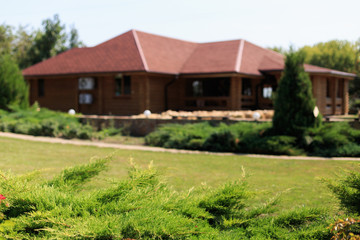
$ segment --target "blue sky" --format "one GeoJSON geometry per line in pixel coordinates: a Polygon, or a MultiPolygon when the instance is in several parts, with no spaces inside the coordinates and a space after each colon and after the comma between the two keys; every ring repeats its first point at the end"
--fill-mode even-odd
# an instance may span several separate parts
{"type": "Polygon", "coordinates": [[[303,0],[299,1],[287,0],[193,0],[74,0],[51,1],[47,0],[17,1],[2,1],[0,12],[0,22],[15,26],[26,25],[35,29],[41,27],[42,19],[51,18],[55,14],[59,14],[61,21],[69,28],[72,24],[78,29],[81,40],[88,46],[93,46],[131,29],[135,29],[151,33],[197,42],[205,42],[236,39],[245,39],[263,47],[280,46],[287,48],[291,45],[298,47],[335,39],[354,41],[360,38],[360,0],[303,0]]]}

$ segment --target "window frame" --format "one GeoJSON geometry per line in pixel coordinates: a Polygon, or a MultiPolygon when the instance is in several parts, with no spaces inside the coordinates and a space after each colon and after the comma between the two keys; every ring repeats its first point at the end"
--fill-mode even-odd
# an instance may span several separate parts
{"type": "Polygon", "coordinates": [[[132,94],[132,83],[131,76],[127,75],[124,75],[120,74],[116,76],[115,76],[113,81],[114,87],[114,98],[127,98],[131,96],[132,94]],[[125,93],[125,83],[128,79],[129,81],[129,93],[125,93]],[[120,85],[121,83],[120,90],[120,94],[117,94],[118,90],[117,89],[119,85],[118,82],[120,79],[120,85]]]}
{"type": "Polygon", "coordinates": [[[38,92],[37,93],[39,94],[37,94],[39,98],[45,97],[45,83],[44,79],[38,79],[37,84],[37,88],[38,92]]]}

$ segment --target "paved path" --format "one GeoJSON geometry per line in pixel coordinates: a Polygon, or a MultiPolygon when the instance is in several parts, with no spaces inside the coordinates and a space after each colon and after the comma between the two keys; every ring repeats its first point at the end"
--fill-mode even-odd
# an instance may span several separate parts
{"type": "Polygon", "coordinates": [[[263,155],[257,154],[246,154],[224,153],[218,153],[202,151],[171,149],[138,145],[132,145],[118,144],[98,142],[94,141],[80,140],[69,140],[60,138],[46,137],[34,136],[19,134],[4,132],[0,132],[0,137],[4,137],[13,138],[31,141],[52,143],[69,144],[73,145],[86,146],[94,146],[104,148],[109,148],[129,150],[143,151],[162,152],[176,153],[189,154],[204,154],[226,156],[242,156],[258,158],[286,159],[309,160],[333,160],[356,161],[360,161],[360,158],[346,157],[327,158],[323,157],[292,156],[263,155]]]}

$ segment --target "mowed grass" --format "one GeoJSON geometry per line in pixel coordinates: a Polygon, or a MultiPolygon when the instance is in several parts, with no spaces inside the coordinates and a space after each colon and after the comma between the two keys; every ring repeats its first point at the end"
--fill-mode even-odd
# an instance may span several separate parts
{"type": "Polygon", "coordinates": [[[244,156],[224,156],[201,154],[184,154],[162,153],[141,151],[117,150],[109,148],[103,148],[34,142],[0,137],[0,170],[5,171],[10,170],[14,173],[19,174],[41,169],[46,169],[41,173],[45,177],[49,177],[59,172],[62,168],[88,162],[91,157],[103,157],[113,154],[113,160],[108,171],[99,176],[93,185],[86,186],[90,188],[98,188],[108,183],[108,179],[126,177],[130,159],[140,165],[145,167],[152,161],[154,166],[162,170],[169,183],[176,190],[185,190],[205,184],[212,186],[216,186],[227,181],[239,179],[243,174],[243,168],[248,176],[249,187],[256,193],[256,199],[263,200],[273,197],[277,194],[282,193],[278,207],[285,209],[292,209],[300,206],[337,208],[337,203],[324,184],[319,181],[320,178],[336,178],[336,175],[344,169],[353,169],[358,162],[326,160],[297,160],[243,157],[244,156]]]}

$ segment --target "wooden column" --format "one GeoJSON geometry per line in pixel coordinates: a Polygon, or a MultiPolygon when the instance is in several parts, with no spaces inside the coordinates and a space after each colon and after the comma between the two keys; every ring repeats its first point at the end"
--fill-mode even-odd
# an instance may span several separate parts
{"type": "Polygon", "coordinates": [[[344,79],[343,84],[344,84],[343,89],[343,102],[342,100],[343,114],[346,115],[347,115],[349,110],[349,90],[348,92],[349,81],[348,79],[344,79]]]}
{"type": "Polygon", "coordinates": [[[144,105],[145,109],[143,110],[152,110],[148,108],[150,108],[150,81],[148,76],[145,77],[145,81],[144,98],[145,102],[144,102],[145,104],[144,105]]]}
{"type": "Polygon", "coordinates": [[[99,78],[97,79],[98,87],[98,111],[97,109],[98,114],[103,114],[103,82],[101,78],[99,78]]]}
{"type": "Polygon", "coordinates": [[[336,113],[336,99],[337,91],[336,93],[337,87],[337,83],[338,79],[334,78],[332,78],[331,81],[331,93],[332,93],[331,97],[332,101],[331,99],[332,105],[332,114],[335,115],[336,113]]]}
{"type": "Polygon", "coordinates": [[[78,80],[79,82],[78,78],[75,78],[75,85],[74,89],[75,95],[74,93],[75,98],[74,96],[75,105],[74,107],[76,112],[78,113],[80,111],[79,106],[79,88],[78,90],[79,86],[78,88],[79,85],[78,80]]]}
{"type": "Polygon", "coordinates": [[[240,90],[239,83],[241,80],[240,78],[236,77],[231,77],[230,88],[230,93],[228,107],[229,108],[232,110],[236,110],[240,109],[240,101],[241,103],[240,94],[240,90]]]}

